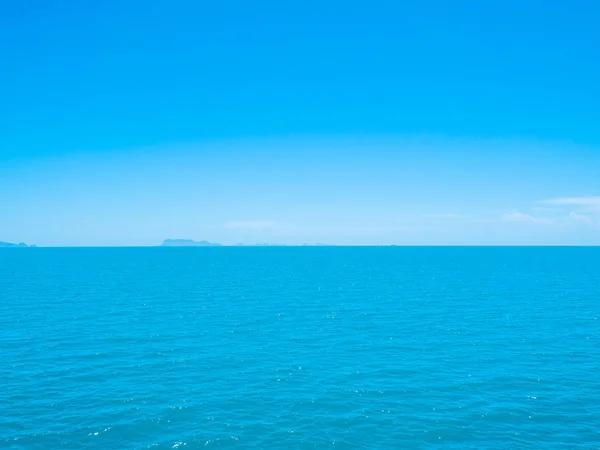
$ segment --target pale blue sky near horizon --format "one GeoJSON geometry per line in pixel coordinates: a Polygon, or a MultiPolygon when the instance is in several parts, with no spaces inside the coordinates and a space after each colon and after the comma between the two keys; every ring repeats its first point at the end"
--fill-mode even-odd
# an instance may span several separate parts
{"type": "Polygon", "coordinates": [[[351,1],[287,3],[271,1],[246,2],[32,1],[3,3],[0,22],[0,241],[34,243],[38,245],[157,245],[167,238],[186,238],[234,244],[240,242],[431,245],[600,245],[600,28],[600,5],[594,2],[522,1],[489,2],[428,0],[423,2],[351,1]]]}

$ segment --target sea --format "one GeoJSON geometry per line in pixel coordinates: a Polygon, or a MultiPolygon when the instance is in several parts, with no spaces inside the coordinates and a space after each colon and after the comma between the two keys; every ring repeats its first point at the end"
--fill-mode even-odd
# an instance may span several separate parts
{"type": "Polygon", "coordinates": [[[0,449],[155,449],[236,448],[245,449],[600,449],[600,247],[257,247],[157,248],[48,248],[0,250],[0,449]]]}

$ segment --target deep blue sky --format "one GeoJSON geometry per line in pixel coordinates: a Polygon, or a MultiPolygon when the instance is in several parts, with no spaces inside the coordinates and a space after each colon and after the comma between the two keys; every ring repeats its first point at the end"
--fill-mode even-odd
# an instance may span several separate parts
{"type": "Polygon", "coordinates": [[[0,240],[33,242],[44,245],[100,245],[153,244],[170,237],[236,241],[433,244],[600,244],[600,3],[589,1],[424,1],[235,2],[37,1],[2,2],[0,16],[0,217],[0,240]]]}

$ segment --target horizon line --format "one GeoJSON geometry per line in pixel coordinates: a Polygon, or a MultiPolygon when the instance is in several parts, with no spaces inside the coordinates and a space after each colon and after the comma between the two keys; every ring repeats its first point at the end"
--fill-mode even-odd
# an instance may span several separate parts
{"type": "Polygon", "coordinates": [[[253,248],[260,247],[262,248],[267,247],[332,247],[600,247],[600,244],[322,244],[318,245],[314,244],[270,244],[264,245],[258,244],[246,244],[242,245],[234,244],[221,244],[217,245],[197,246],[191,245],[187,246],[143,245],[46,245],[42,246],[38,245],[34,247],[29,246],[25,247],[0,247],[0,249],[26,248],[33,249],[37,249],[44,248],[48,249],[67,248],[197,248],[240,248],[249,247],[253,248]]]}

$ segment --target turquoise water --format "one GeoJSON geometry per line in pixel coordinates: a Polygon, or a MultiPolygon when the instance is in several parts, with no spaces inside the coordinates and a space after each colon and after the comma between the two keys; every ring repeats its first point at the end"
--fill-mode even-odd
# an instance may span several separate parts
{"type": "Polygon", "coordinates": [[[600,248],[357,248],[325,247],[321,248],[214,248],[10,249],[0,251],[0,448],[19,449],[316,448],[486,449],[490,448],[600,449],[600,248]]]}

